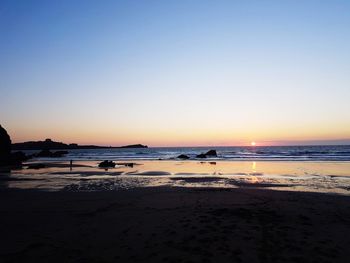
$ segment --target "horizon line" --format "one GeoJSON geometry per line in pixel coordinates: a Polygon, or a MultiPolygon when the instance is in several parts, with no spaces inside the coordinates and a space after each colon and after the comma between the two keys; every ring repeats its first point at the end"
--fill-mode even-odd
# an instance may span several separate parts
{"type": "MultiPolygon", "coordinates": [[[[114,148],[126,146],[139,144],[147,146],[149,148],[196,148],[194,147],[202,148],[219,147],[217,148],[230,147],[249,147],[253,148],[260,147],[291,147],[320,146],[350,146],[350,139],[326,140],[299,141],[298,140],[294,141],[284,141],[280,144],[278,143],[283,141],[280,140],[276,141],[266,141],[256,142],[256,145],[252,145],[249,143],[244,144],[228,145],[173,145],[157,146],[149,145],[142,143],[131,143],[119,145],[114,145],[87,143],[80,144],[78,143],[67,143],[60,141],[56,141],[51,139],[52,141],[69,145],[72,144],[76,144],[79,146],[94,146],[110,148],[114,148]],[[275,144],[264,144],[270,142],[275,144]]],[[[10,144],[17,144],[29,142],[39,142],[34,140],[28,140],[30,141],[13,142],[10,144]]],[[[48,139],[46,139],[38,141],[44,141],[48,139]]]]}

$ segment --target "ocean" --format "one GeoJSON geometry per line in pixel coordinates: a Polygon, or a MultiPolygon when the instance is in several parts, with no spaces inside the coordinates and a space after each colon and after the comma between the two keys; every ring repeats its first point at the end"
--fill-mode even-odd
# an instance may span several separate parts
{"type": "MultiPolygon", "coordinates": [[[[174,160],[181,154],[185,154],[194,160],[201,160],[195,156],[206,152],[212,149],[217,150],[218,157],[207,158],[213,160],[220,160],[241,161],[245,160],[250,161],[334,161],[350,161],[350,145],[344,145],[342,146],[268,146],[246,147],[157,147],[134,149],[122,148],[90,149],[68,150],[69,153],[63,157],[54,159],[40,158],[40,160],[124,160],[174,160]]],[[[26,153],[33,153],[39,151],[26,151],[26,153]]]]}

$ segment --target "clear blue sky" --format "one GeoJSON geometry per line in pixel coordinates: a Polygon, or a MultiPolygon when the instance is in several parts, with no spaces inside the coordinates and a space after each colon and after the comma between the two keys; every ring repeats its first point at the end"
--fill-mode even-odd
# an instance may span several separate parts
{"type": "Polygon", "coordinates": [[[14,141],[49,138],[68,142],[109,144],[144,143],[155,145],[225,145],[244,144],[254,141],[263,144],[287,144],[293,141],[311,142],[315,140],[350,142],[350,1],[131,1],[3,1],[0,5],[0,123],[8,129],[14,141]]]}

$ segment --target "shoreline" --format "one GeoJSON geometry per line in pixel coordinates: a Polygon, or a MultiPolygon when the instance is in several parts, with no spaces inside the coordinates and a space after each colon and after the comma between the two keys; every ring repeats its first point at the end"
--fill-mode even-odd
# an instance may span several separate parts
{"type": "Polygon", "coordinates": [[[98,168],[98,161],[74,161],[72,167],[68,161],[56,162],[52,161],[30,162],[25,164],[23,168],[0,174],[3,187],[14,188],[42,188],[55,190],[68,189],[75,191],[81,191],[116,190],[122,188],[150,187],[155,186],[196,187],[233,188],[266,188],[280,190],[334,192],[350,195],[350,162],[273,162],[265,161],[259,162],[243,161],[239,162],[217,161],[149,161],[131,160],[126,161],[118,160],[115,168],[98,168]],[[36,168],[29,165],[38,163],[43,165],[36,168]]]}
{"type": "MultiPolygon", "coordinates": [[[[291,159],[227,159],[214,158],[200,159],[190,159],[184,160],[176,158],[164,159],[154,158],[156,159],[128,158],[107,158],[108,161],[123,162],[151,161],[168,162],[201,162],[205,163],[214,162],[262,162],[299,162],[306,163],[310,162],[321,163],[350,163],[350,160],[324,160],[314,159],[316,160],[308,159],[309,160],[291,159]]],[[[24,162],[24,165],[30,163],[46,162],[51,163],[55,163],[68,162],[71,160],[74,162],[101,162],[106,160],[104,159],[73,159],[62,157],[58,158],[34,158],[24,162]]]]}

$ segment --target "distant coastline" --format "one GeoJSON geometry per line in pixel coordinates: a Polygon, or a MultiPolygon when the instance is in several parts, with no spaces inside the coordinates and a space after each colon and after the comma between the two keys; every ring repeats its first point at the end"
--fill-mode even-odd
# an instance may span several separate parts
{"type": "Polygon", "coordinates": [[[12,150],[45,150],[43,149],[52,150],[63,150],[78,149],[97,149],[118,148],[148,148],[148,146],[140,144],[136,144],[128,145],[117,147],[108,146],[88,145],[79,145],[74,143],[70,144],[66,144],[62,142],[56,142],[50,139],[47,139],[43,141],[29,141],[20,143],[16,143],[12,144],[12,150]]]}

